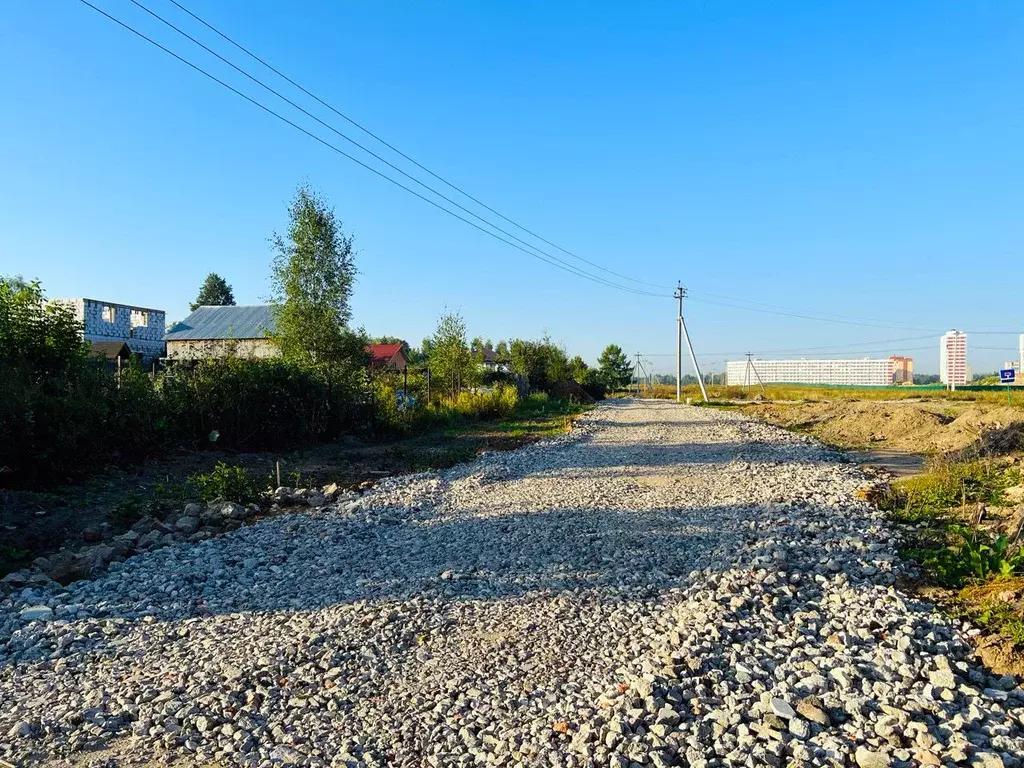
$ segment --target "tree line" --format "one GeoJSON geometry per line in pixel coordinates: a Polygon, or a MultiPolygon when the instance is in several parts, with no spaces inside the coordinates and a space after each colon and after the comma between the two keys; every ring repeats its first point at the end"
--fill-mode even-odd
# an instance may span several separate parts
{"type": "MultiPolygon", "coordinates": [[[[344,231],[331,207],[308,186],[300,186],[288,207],[288,229],[273,235],[270,280],[276,327],[268,336],[281,353],[276,359],[208,359],[192,365],[174,365],[158,375],[146,374],[136,362],[116,373],[93,357],[70,307],[46,302],[41,285],[16,277],[0,278],[0,480],[0,484],[25,485],[56,482],[112,461],[143,458],[176,445],[225,447],[243,450],[279,450],[334,438],[348,430],[411,428],[439,419],[502,416],[515,406],[517,389],[500,380],[489,380],[480,363],[491,342],[478,337],[469,340],[465,320],[456,312],[443,313],[433,334],[409,356],[428,367],[436,384],[428,397],[420,397],[414,408],[397,396],[395,381],[368,375],[367,333],[353,324],[350,303],[356,276],[354,238],[344,231]]],[[[629,383],[633,371],[620,347],[609,345],[594,368],[546,337],[538,340],[514,339],[493,346],[494,355],[534,391],[549,392],[559,383],[574,382],[596,396],[629,383]]],[[[230,284],[213,272],[204,281],[193,305],[233,305],[235,300],[230,284]]]]}

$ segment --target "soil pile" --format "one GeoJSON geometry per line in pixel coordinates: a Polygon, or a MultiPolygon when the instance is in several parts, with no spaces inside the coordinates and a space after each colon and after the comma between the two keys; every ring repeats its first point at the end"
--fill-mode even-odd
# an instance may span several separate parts
{"type": "Polygon", "coordinates": [[[960,450],[976,443],[991,430],[1003,428],[1012,423],[1024,421],[1024,409],[975,403],[920,401],[873,401],[835,400],[819,402],[751,404],[742,408],[772,423],[791,429],[808,432],[827,443],[845,448],[883,447],[893,450],[932,454],[960,450]]]}

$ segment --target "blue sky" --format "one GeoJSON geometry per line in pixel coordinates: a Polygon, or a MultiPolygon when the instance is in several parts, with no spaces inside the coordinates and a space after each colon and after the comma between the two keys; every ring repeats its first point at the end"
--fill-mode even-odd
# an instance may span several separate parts
{"type": "MultiPolygon", "coordinates": [[[[428,167],[542,236],[592,261],[645,281],[688,285],[687,323],[706,369],[747,350],[824,348],[831,354],[911,354],[922,371],[937,371],[938,333],[950,326],[968,330],[969,360],[980,372],[1014,357],[1024,306],[1024,4],[1017,2],[566,2],[298,2],[182,0],[183,4],[428,167]],[[721,306],[709,293],[772,305],[807,319],[721,306]],[[824,323],[822,315],[879,325],[824,323]]],[[[370,332],[421,340],[444,307],[461,310],[473,334],[492,338],[549,336],[592,361],[609,341],[652,356],[657,370],[670,372],[675,341],[674,300],[622,293],[555,270],[448,217],[239,99],[76,1],[8,0],[0,14],[0,270],[40,279],[50,296],[86,296],[167,309],[169,321],[182,317],[208,270],[227,277],[242,304],[266,297],[270,234],[285,227],[285,206],[297,184],[307,179],[332,203],[360,249],[353,318],[370,332]]],[[[285,106],[124,0],[93,2],[341,147],[344,141],[285,106]]],[[[144,2],[253,72],[274,79],[164,0],[144,2]]],[[[290,90],[311,111],[347,133],[352,127],[290,90]]]]}

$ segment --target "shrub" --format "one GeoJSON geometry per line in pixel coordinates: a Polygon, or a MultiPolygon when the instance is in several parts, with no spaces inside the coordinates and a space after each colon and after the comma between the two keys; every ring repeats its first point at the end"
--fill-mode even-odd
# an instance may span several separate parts
{"type": "Polygon", "coordinates": [[[231,466],[219,461],[210,473],[199,473],[189,477],[189,482],[196,488],[199,498],[204,501],[211,501],[218,498],[245,504],[259,501],[271,487],[271,481],[269,477],[261,481],[242,466],[231,466]]]}
{"type": "Polygon", "coordinates": [[[118,458],[137,460],[160,448],[166,424],[151,378],[136,364],[126,367],[119,379],[100,362],[89,357],[89,346],[81,340],[81,327],[68,307],[44,303],[38,284],[17,288],[5,283],[0,284],[0,465],[12,470],[5,474],[14,484],[27,485],[60,481],[118,458]]]}
{"type": "Polygon", "coordinates": [[[170,422],[181,437],[199,446],[217,445],[243,450],[279,450],[283,447],[303,445],[334,437],[359,420],[362,398],[349,380],[332,377],[330,369],[315,370],[279,359],[250,360],[244,359],[204,360],[192,366],[175,366],[162,379],[160,387],[170,422]]]}

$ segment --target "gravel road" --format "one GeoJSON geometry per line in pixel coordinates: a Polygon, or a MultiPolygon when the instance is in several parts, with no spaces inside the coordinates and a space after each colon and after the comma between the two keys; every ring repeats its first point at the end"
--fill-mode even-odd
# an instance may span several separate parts
{"type": "Polygon", "coordinates": [[[812,441],[727,411],[623,400],[588,413],[572,433],[509,453],[494,453],[447,471],[384,481],[358,501],[264,520],[207,542],[169,547],[116,564],[103,577],[61,590],[25,590],[0,600],[0,757],[28,765],[77,763],[94,749],[116,747],[120,765],[179,757],[177,764],[352,766],[783,766],[1024,765],[1024,694],[1014,679],[991,676],[973,662],[963,628],[892,587],[899,570],[892,533],[878,513],[854,496],[865,480],[856,468],[812,441]],[[23,609],[46,604],[54,614],[35,620],[23,609]]]}

